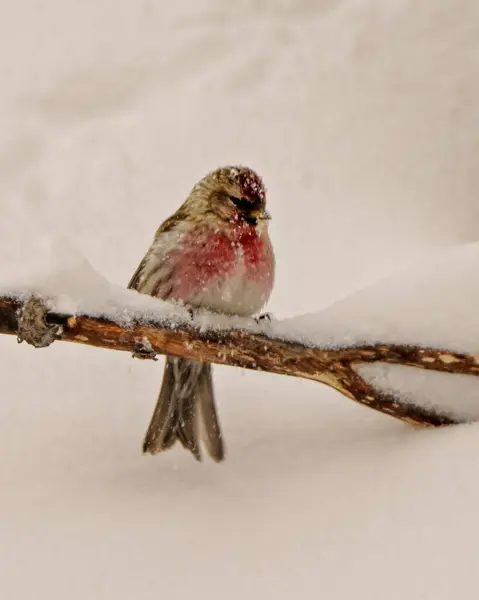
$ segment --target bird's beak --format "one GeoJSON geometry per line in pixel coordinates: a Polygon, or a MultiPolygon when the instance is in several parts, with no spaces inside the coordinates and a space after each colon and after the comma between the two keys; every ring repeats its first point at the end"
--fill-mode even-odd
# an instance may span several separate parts
{"type": "Polygon", "coordinates": [[[250,216],[256,219],[263,220],[271,220],[271,215],[264,208],[260,208],[262,209],[255,210],[250,213],[250,216]]]}

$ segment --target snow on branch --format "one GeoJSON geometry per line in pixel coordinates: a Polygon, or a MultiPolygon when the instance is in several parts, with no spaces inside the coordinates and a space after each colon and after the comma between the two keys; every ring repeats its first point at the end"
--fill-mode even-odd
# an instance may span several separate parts
{"type": "Polygon", "coordinates": [[[113,284],[92,268],[82,256],[55,251],[54,256],[61,256],[59,267],[35,282],[0,288],[0,333],[11,334],[37,347],[43,347],[59,340],[124,351],[150,358],[159,353],[303,378],[324,383],[363,405],[412,424],[432,426],[479,420],[479,312],[479,285],[477,278],[479,243],[456,247],[412,265],[407,269],[343,299],[320,312],[288,319],[257,323],[252,319],[195,313],[193,317],[188,310],[113,284]]]}
{"type": "Polygon", "coordinates": [[[113,316],[93,310],[80,312],[63,308],[61,300],[35,295],[0,296],[0,333],[13,335],[37,347],[46,347],[56,340],[72,342],[113,350],[142,353],[151,358],[156,354],[168,354],[192,359],[298,377],[321,382],[365,406],[415,425],[428,426],[450,425],[464,420],[430,406],[421,406],[403,398],[380,389],[361,375],[361,366],[370,364],[402,365],[426,371],[477,376],[479,372],[479,357],[467,353],[445,351],[444,349],[392,343],[343,344],[340,348],[313,343],[293,334],[284,335],[288,328],[282,326],[286,321],[258,324],[253,320],[191,315],[184,309],[165,311],[165,303],[149,298],[141,299],[149,303],[147,311],[132,311],[126,302],[123,308],[120,300],[113,316]],[[154,302],[158,303],[158,311],[151,310],[154,302]]]}

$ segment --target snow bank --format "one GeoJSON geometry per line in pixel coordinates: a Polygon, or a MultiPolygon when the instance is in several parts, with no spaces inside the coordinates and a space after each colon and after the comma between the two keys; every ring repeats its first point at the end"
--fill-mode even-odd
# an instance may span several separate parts
{"type": "Polygon", "coordinates": [[[275,326],[275,333],[291,338],[301,339],[315,345],[337,347],[361,344],[390,343],[425,346],[479,355],[479,281],[477,275],[479,260],[479,243],[473,243],[438,253],[437,257],[423,260],[407,269],[337,302],[323,312],[285,320],[275,326]]]}

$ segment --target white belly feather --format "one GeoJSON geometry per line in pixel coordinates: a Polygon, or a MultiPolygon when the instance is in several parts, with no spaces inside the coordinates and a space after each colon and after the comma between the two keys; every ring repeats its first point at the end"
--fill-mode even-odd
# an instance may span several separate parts
{"type": "Polygon", "coordinates": [[[262,278],[248,276],[244,259],[242,253],[238,253],[238,259],[235,267],[230,274],[220,280],[215,284],[211,284],[199,294],[195,295],[194,304],[207,308],[214,311],[242,316],[249,316],[258,313],[265,304],[268,299],[270,291],[262,278]]]}

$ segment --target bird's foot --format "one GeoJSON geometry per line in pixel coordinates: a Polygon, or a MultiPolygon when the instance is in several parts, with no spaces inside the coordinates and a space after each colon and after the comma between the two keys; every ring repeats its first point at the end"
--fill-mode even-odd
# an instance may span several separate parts
{"type": "Polygon", "coordinates": [[[267,322],[269,323],[270,322],[274,319],[274,317],[272,313],[264,313],[255,318],[256,323],[261,324],[267,322]]]}

